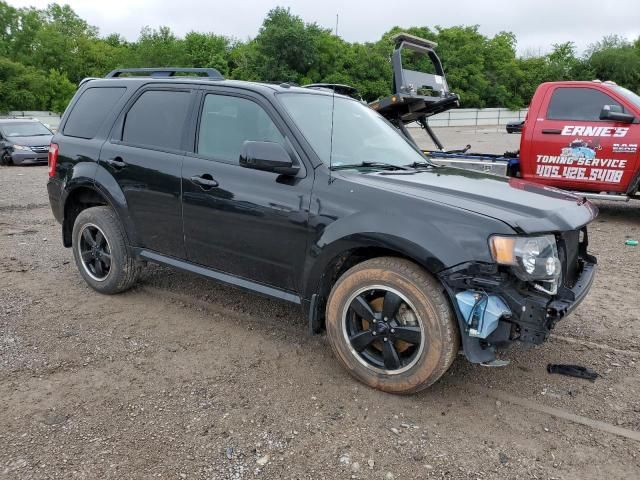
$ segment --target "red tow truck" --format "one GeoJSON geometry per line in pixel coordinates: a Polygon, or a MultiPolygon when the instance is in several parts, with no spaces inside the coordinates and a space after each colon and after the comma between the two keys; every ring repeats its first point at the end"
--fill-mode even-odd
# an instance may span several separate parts
{"type": "Polygon", "coordinates": [[[567,81],[542,83],[535,92],[523,127],[519,152],[508,152],[502,155],[472,153],[469,146],[462,150],[445,150],[428,123],[429,117],[459,105],[459,96],[449,91],[441,63],[435,52],[435,43],[405,33],[394,36],[396,44],[392,57],[393,73],[393,94],[369,105],[398,127],[409,140],[415,143],[406,127],[408,123],[417,122],[422,126],[438,148],[424,152],[438,163],[496,173],[576,192],[582,197],[613,200],[640,199],[639,189],[640,179],[640,96],[612,82],[591,81],[567,81]],[[402,52],[406,49],[430,59],[433,69],[429,72],[411,70],[403,67],[402,52]]]}

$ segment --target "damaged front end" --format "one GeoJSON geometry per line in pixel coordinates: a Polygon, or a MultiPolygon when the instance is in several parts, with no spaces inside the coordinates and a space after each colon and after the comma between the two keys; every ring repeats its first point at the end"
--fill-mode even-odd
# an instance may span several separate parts
{"type": "Polygon", "coordinates": [[[490,364],[495,361],[497,350],[517,340],[532,344],[539,344],[545,341],[557,322],[573,310],[583,300],[592,284],[596,267],[596,259],[587,253],[588,240],[586,228],[579,230],[541,236],[492,237],[489,242],[495,263],[468,262],[440,272],[439,276],[446,288],[457,316],[461,334],[464,353],[470,362],[490,364]]]}

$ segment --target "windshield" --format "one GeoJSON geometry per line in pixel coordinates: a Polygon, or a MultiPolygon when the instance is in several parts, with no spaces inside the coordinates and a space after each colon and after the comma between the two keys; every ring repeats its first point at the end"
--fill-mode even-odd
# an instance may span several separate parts
{"type": "Polygon", "coordinates": [[[637,108],[640,108],[640,96],[639,96],[633,92],[623,87],[617,86],[613,87],[613,89],[618,93],[622,95],[628,100],[634,104],[637,108]]]}
{"type": "Polygon", "coordinates": [[[28,123],[9,123],[0,126],[0,130],[5,137],[20,137],[52,135],[51,131],[47,129],[44,125],[38,122],[30,122],[28,123]]]}
{"type": "Polygon", "coordinates": [[[401,166],[427,162],[426,158],[392,126],[373,110],[357,101],[339,96],[293,93],[286,93],[278,95],[286,109],[320,158],[324,163],[333,167],[348,166],[358,166],[369,163],[383,163],[401,166]],[[333,138],[331,136],[333,122],[333,138]]]}

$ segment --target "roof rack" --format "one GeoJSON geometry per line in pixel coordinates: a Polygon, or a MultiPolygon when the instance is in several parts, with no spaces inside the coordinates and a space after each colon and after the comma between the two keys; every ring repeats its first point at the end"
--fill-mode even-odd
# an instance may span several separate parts
{"type": "Polygon", "coordinates": [[[161,78],[174,77],[176,73],[190,73],[205,77],[214,80],[224,80],[224,78],[220,72],[213,68],[191,68],[169,67],[154,67],[150,68],[132,68],[116,69],[108,73],[105,78],[117,78],[122,76],[122,74],[144,75],[148,76],[161,78]]]}

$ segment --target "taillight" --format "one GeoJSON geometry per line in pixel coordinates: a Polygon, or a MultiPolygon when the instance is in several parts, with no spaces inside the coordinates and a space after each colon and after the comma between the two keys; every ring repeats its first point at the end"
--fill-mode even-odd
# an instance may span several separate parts
{"type": "Polygon", "coordinates": [[[48,155],[48,160],[49,178],[54,177],[57,165],[58,155],[58,144],[52,143],[49,148],[48,155]]]}

